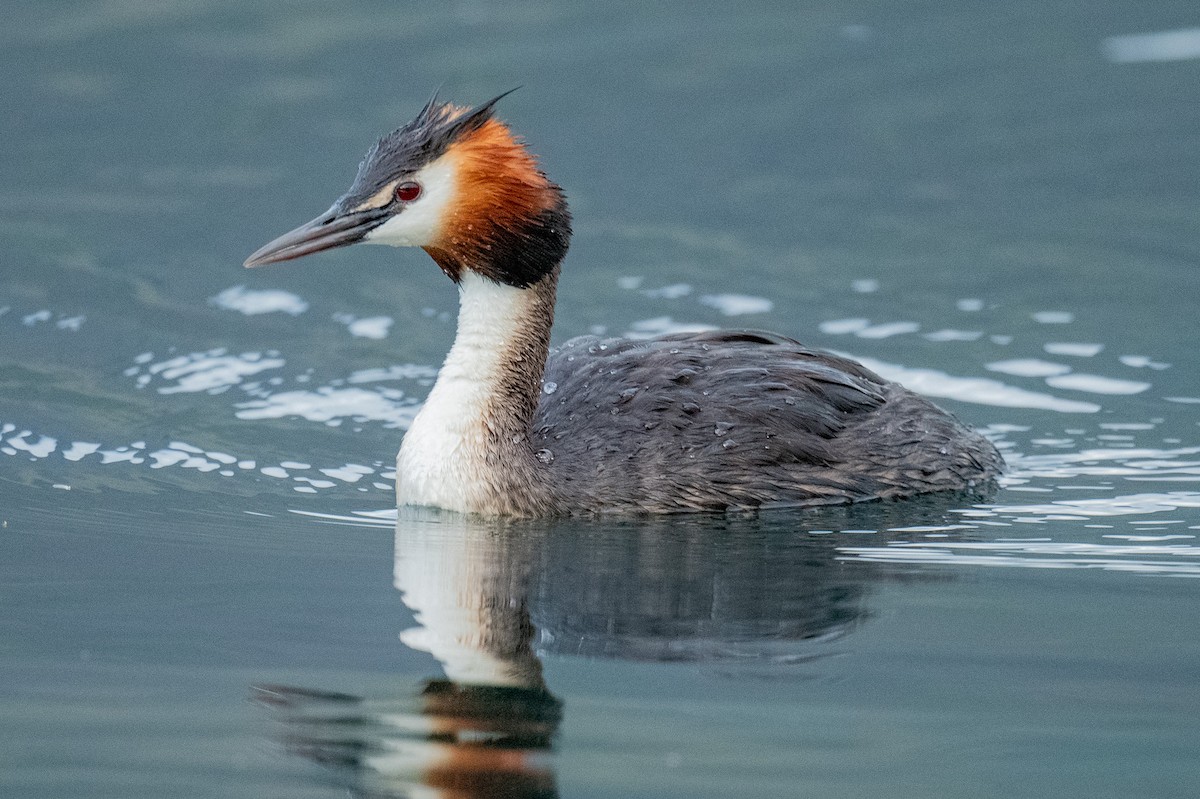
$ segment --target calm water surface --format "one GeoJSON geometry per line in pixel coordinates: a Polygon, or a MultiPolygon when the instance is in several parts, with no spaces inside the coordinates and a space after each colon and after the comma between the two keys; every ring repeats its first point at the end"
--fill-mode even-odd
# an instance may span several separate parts
{"type": "Polygon", "coordinates": [[[0,708],[0,794],[27,797],[655,796],[1192,797],[1200,790],[1200,357],[1197,353],[1200,243],[1200,14],[1192,3],[814,4],[678,6],[452,3],[411,11],[390,3],[72,2],[9,5],[0,44],[5,83],[0,108],[0,708]],[[557,340],[588,331],[642,335],[699,326],[767,327],[851,355],[937,400],[997,440],[1012,468],[995,494],[727,518],[491,524],[392,508],[392,456],[453,335],[455,292],[422,253],[365,247],[253,273],[239,268],[247,252],[329,206],[373,138],[407,120],[438,84],[446,97],[474,103],[522,83],[501,109],[572,197],[577,233],[560,292],[557,340]]]}

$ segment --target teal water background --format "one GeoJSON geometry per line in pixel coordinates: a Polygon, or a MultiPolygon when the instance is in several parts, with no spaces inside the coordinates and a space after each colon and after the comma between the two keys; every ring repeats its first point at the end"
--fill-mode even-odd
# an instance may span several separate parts
{"type": "MultiPolygon", "coordinates": [[[[504,4],[67,2],[7,4],[0,54],[0,525],[0,794],[33,797],[405,795],[369,773],[378,764],[315,766],[286,744],[290,722],[256,700],[256,685],[288,685],[390,701],[411,701],[444,665],[398,637],[418,624],[396,583],[407,530],[390,515],[393,453],[453,336],[455,292],[423,253],[361,247],[269,269],[242,270],[248,252],[327,207],[346,187],[371,140],[408,120],[432,92],[469,104],[522,85],[500,108],[571,197],[577,231],[561,285],[556,340],[587,332],[647,334],[691,326],[763,327],[849,354],[927,394],[996,439],[1012,466],[999,491],[984,502],[901,503],[745,520],[555,524],[526,531],[540,545],[478,557],[483,573],[516,574],[536,632],[533,646],[563,713],[544,758],[550,794],[566,796],[1196,796],[1200,722],[1200,426],[1200,227],[1200,14],[1191,3],[1020,3],[504,4]]],[[[373,752],[393,740],[374,727],[361,735],[373,752]]]]}

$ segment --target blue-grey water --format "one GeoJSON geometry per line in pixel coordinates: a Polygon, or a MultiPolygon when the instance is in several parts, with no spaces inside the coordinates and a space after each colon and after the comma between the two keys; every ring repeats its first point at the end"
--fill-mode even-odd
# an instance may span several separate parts
{"type": "Polygon", "coordinates": [[[4,3],[0,55],[0,795],[28,797],[656,796],[1191,797],[1200,792],[1200,158],[1200,10],[1191,2],[608,4],[168,1],[4,3]],[[251,273],[239,266],[249,251],[329,206],[374,138],[408,120],[438,85],[446,98],[475,103],[518,85],[500,108],[571,197],[577,232],[560,291],[556,339],[589,332],[642,335],[694,326],[766,327],[852,356],[935,399],[998,441],[1011,467],[995,494],[724,518],[492,524],[393,509],[393,454],[452,337],[456,294],[424,253],[359,247],[251,273]]]}

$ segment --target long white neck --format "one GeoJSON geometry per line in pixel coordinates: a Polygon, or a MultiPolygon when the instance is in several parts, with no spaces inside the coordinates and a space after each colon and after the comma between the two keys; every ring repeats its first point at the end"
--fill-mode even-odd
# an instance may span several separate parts
{"type": "Polygon", "coordinates": [[[460,308],[456,339],[425,402],[404,438],[398,455],[396,486],[398,504],[434,506],[461,512],[504,514],[528,512],[537,501],[540,487],[538,466],[527,439],[538,396],[548,348],[558,270],[526,289],[513,288],[468,271],[460,279],[460,308]]]}

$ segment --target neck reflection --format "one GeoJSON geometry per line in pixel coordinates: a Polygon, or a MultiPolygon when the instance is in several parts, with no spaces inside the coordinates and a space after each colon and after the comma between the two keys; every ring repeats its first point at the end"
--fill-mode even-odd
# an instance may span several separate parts
{"type": "Polygon", "coordinates": [[[546,690],[541,663],[532,647],[535,635],[529,608],[537,538],[499,521],[469,518],[459,514],[423,509],[401,509],[396,528],[394,579],[405,604],[412,610],[418,626],[401,632],[401,640],[411,648],[430,653],[440,662],[448,680],[457,684],[546,690]]]}

